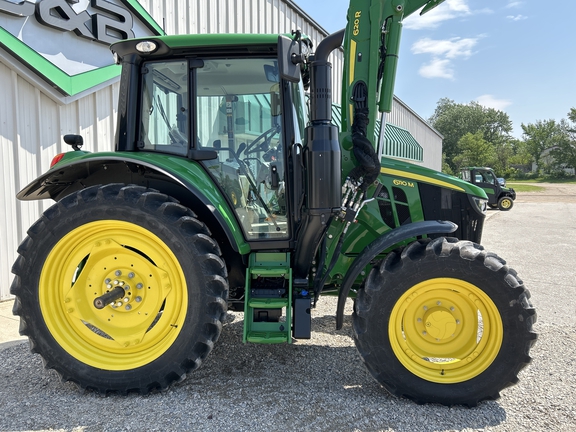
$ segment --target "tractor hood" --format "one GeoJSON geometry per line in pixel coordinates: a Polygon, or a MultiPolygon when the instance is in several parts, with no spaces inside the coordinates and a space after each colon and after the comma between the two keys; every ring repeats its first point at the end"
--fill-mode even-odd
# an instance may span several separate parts
{"type": "Polygon", "coordinates": [[[406,181],[423,182],[441,187],[458,191],[478,197],[487,199],[486,193],[480,188],[470,183],[456,177],[434,170],[409,163],[385,157],[381,161],[381,166],[380,173],[388,176],[397,177],[399,182],[406,181]]]}

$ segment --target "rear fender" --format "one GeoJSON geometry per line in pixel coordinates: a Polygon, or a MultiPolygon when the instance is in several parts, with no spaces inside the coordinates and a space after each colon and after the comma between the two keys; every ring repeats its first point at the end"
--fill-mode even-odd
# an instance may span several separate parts
{"type": "Polygon", "coordinates": [[[388,232],[375,240],[366,247],[357,257],[348,270],[340,288],[338,296],[338,303],[336,315],[336,329],[341,330],[343,323],[343,316],[345,303],[351,288],[357,278],[367,265],[381,253],[386,250],[409,239],[424,235],[437,234],[449,234],[455,231],[459,227],[451,221],[420,221],[401,226],[388,232]]]}
{"type": "Polygon", "coordinates": [[[166,155],[138,153],[128,156],[117,153],[97,153],[71,152],[69,157],[32,182],[16,195],[19,200],[52,199],[56,201],[74,192],[93,185],[115,183],[133,184],[155,189],[177,199],[196,213],[208,226],[220,243],[226,239],[234,251],[243,254],[249,253],[250,247],[243,238],[241,229],[226,199],[199,163],[190,160],[166,155]]]}

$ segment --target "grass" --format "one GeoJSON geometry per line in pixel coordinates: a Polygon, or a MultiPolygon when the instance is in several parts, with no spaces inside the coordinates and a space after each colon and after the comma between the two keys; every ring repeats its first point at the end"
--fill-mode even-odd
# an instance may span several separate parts
{"type": "Polygon", "coordinates": [[[522,180],[511,180],[508,182],[517,184],[522,183],[546,183],[567,184],[576,184],[576,178],[572,177],[573,178],[558,179],[543,177],[538,177],[538,178],[522,180]]]}
{"type": "Polygon", "coordinates": [[[511,187],[517,192],[540,192],[545,190],[545,188],[544,187],[526,184],[523,184],[515,182],[514,183],[510,182],[506,184],[508,185],[506,186],[511,187]]]}

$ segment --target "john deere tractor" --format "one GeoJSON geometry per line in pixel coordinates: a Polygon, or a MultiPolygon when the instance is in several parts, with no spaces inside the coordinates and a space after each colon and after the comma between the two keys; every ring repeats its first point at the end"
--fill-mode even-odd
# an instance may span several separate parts
{"type": "Polygon", "coordinates": [[[368,370],[391,393],[425,403],[476,405],[481,400],[498,398],[500,390],[518,381],[517,374],[530,360],[529,351],[536,338],[531,328],[537,317],[523,283],[503,259],[483,249],[481,241],[487,198],[483,190],[467,182],[435,171],[381,156],[383,136],[375,137],[375,125],[391,107],[402,20],[422,7],[424,14],[442,0],[352,0],[346,29],[326,37],[316,48],[298,30],[291,35],[181,35],[121,41],[110,47],[122,69],[114,152],[91,153],[81,150],[82,137],[74,134],[63,138],[74,150],[57,156],[49,170],[18,193],[19,200],[53,199],[55,203],[31,226],[18,251],[11,291],[16,297],[14,312],[21,318],[21,333],[28,336],[33,350],[65,379],[101,393],[147,392],[168,387],[202,365],[217,341],[228,309],[244,312],[243,342],[273,344],[311,338],[311,311],[321,295],[336,295],[335,328],[342,329],[345,301],[354,296],[353,328],[355,344],[368,370]],[[332,91],[330,53],[343,45],[345,56],[341,131],[331,123],[332,91]]]}

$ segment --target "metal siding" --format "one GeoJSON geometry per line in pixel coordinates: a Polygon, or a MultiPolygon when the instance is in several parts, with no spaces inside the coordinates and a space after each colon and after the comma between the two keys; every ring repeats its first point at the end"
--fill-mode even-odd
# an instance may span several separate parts
{"type": "Polygon", "coordinates": [[[387,122],[401,127],[408,130],[423,148],[423,160],[422,165],[439,171],[441,170],[442,150],[442,138],[426,123],[422,119],[416,115],[402,102],[398,99],[394,97],[393,105],[391,113],[387,117],[387,122]]]}
{"type": "Polygon", "coordinates": [[[2,251],[0,255],[0,298],[4,299],[9,296],[9,288],[11,280],[10,271],[18,244],[18,237],[14,234],[19,232],[19,213],[14,203],[14,192],[18,186],[17,177],[17,164],[16,149],[17,143],[16,110],[15,101],[10,91],[14,73],[0,62],[0,81],[3,89],[0,93],[0,161],[3,173],[3,180],[0,186],[0,198],[5,204],[5,211],[0,213],[0,247],[2,251]]]}
{"type": "Polygon", "coordinates": [[[12,280],[11,267],[16,258],[18,245],[25,236],[28,229],[53,202],[49,200],[37,201],[17,201],[15,194],[42,173],[47,170],[52,159],[58,153],[69,149],[62,141],[62,136],[69,133],[80,133],[84,136],[86,143],[85,149],[92,151],[103,151],[112,150],[116,119],[113,114],[117,103],[119,84],[115,83],[81,99],[66,105],[60,105],[0,61],[0,163],[3,173],[3,180],[0,189],[0,198],[5,204],[5,210],[0,217],[0,300],[10,298],[9,288],[12,280]]]}

